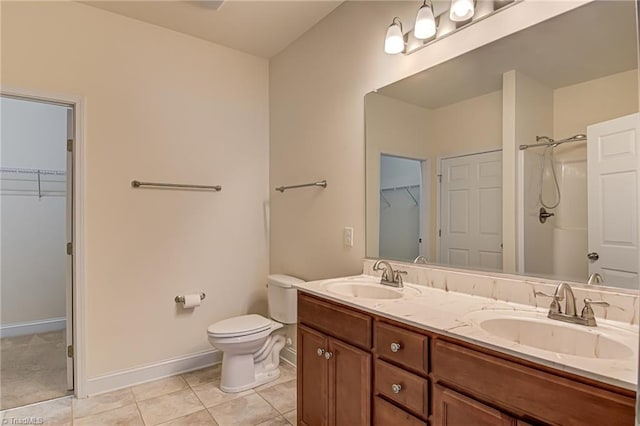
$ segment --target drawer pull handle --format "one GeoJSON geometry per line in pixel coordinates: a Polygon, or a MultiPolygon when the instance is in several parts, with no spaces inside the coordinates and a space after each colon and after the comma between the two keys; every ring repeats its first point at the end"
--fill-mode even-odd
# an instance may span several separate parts
{"type": "Polygon", "coordinates": [[[402,387],[400,384],[392,384],[391,388],[393,393],[396,394],[397,394],[401,391],[402,387]]]}
{"type": "Polygon", "coordinates": [[[391,343],[390,347],[391,351],[395,353],[399,351],[401,348],[401,344],[399,343],[394,343],[396,342],[392,343],[391,343]]]}
{"type": "Polygon", "coordinates": [[[325,359],[329,360],[333,355],[332,352],[325,352],[324,355],[325,359]]]}
{"type": "Polygon", "coordinates": [[[325,352],[325,350],[321,348],[318,348],[317,351],[317,355],[320,357],[322,357],[325,352]]]}

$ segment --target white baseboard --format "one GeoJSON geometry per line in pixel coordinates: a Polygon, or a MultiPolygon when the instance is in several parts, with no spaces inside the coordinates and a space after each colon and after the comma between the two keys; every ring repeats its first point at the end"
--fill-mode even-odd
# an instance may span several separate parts
{"type": "Polygon", "coordinates": [[[284,347],[280,354],[280,358],[295,367],[296,367],[297,363],[297,353],[295,348],[289,347],[284,347]]]}
{"type": "Polygon", "coordinates": [[[87,396],[90,396],[128,387],[203,368],[222,362],[222,352],[214,349],[181,357],[174,358],[143,366],[111,373],[87,380],[87,396]]]}
{"type": "Polygon", "coordinates": [[[21,323],[9,324],[0,326],[0,336],[1,338],[43,333],[54,331],[63,330],[66,328],[66,318],[62,317],[21,323]]]}

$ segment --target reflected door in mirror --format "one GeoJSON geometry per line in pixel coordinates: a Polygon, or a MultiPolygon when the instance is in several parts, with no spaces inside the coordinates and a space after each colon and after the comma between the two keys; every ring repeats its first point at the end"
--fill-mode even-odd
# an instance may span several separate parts
{"type": "Polygon", "coordinates": [[[440,210],[441,226],[440,249],[440,262],[456,266],[470,267],[489,270],[502,270],[502,151],[494,151],[443,159],[441,163],[441,201],[440,210]]]}

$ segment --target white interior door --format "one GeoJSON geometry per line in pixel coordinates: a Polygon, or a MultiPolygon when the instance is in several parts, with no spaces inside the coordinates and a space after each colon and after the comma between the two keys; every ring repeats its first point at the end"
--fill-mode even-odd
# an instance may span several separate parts
{"type": "Polygon", "coordinates": [[[441,160],[440,241],[440,262],[452,265],[497,270],[502,270],[502,150],[450,158],[441,160]]]}
{"type": "Polygon", "coordinates": [[[638,174],[640,163],[638,136],[640,128],[640,114],[631,115],[589,126],[587,130],[588,142],[587,166],[588,170],[588,240],[589,254],[585,253],[589,263],[589,273],[600,273],[607,285],[637,289],[638,285],[638,174]]]}
{"type": "MultiPolygon", "coordinates": [[[[67,388],[72,391],[74,386],[73,351],[73,263],[74,259],[73,252],[73,247],[68,245],[66,249],[67,253],[66,278],[66,330],[65,330],[67,353],[67,388]]],[[[66,179],[66,238],[68,243],[74,242],[73,235],[73,154],[74,132],[74,112],[72,108],[67,109],[67,156],[66,179]]]]}

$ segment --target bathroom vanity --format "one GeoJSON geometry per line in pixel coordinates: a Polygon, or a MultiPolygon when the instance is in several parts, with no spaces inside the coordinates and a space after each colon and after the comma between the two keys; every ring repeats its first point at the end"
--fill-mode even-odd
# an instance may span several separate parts
{"type": "MultiPolygon", "coordinates": [[[[602,353],[602,358],[585,362],[594,374],[563,368],[552,361],[538,360],[520,344],[501,349],[502,343],[486,344],[482,338],[474,339],[468,325],[470,316],[458,320],[458,329],[469,329],[456,337],[456,327],[445,327],[440,331],[426,320],[422,328],[419,312],[427,308],[428,303],[419,305],[415,300],[428,298],[435,304],[452,304],[459,298],[459,305],[481,303],[467,295],[442,292],[416,295],[419,286],[404,287],[407,293],[394,300],[374,292],[391,290],[384,286],[357,287],[362,277],[357,277],[346,293],[353,292],[351,296],[328,291],[326,282],[306,283],[298,286],[298,424],[303,425],[461,425],[585,425],[589,424],[634,425],[635,394],[634,385],[615,378],[607,381],[605,369],[616,367],[615,354],[602,353]]],[[[574,356],[559,356],[557,362],[562,363],[574,356]]],[[[636,354],[623,354],[632,361],[637,362],[636,354]]],[[[460,309],[451,307],[451,320],[460,309]]]]}

